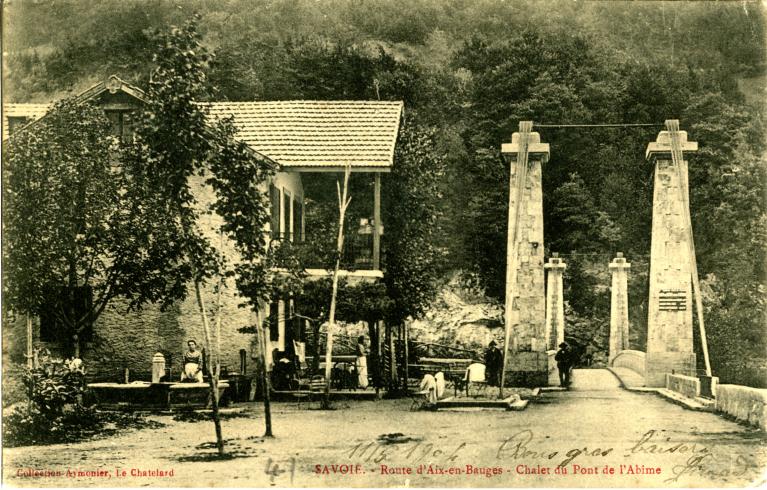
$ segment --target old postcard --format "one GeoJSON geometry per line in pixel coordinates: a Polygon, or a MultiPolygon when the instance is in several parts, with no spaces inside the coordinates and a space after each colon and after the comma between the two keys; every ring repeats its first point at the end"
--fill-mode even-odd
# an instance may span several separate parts
{"type": "Polygon", "coordinates": [[[7,0],[2,11],[2,483],[10,487],[756,487],[767,483],[767,119],[767,46],[764,2],[621,2],[545,0],[163,0],[7,0]]]}

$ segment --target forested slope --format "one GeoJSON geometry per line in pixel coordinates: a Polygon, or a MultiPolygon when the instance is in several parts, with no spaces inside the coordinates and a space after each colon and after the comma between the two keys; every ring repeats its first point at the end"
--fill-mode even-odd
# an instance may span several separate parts
{"type": "MultiPolygon", "coordinates": [[[[435,131],[437,144],[433,151],[444,156],[448,166],[440,181],[442,269],[473,272],[490,296],[503,296],[508,170],[499,155],[500,143],[507,141],[521,119],[553,123],[658,122],[677,117],[701,150],[690,161],[691,204],[700,272],[704,285],[712,362],[722,379],[759,384],[753,369],[766,359],[765,250],[767,243],[764,149],[765,27],[763,6],[758,2],[562,2],[466,0],[322,1],[168,1],[74,2],[41,0],[34,2],[6,1],[4,14],[4,101],[46,101],[80,89],[113,73],[142,86],[148,80],[151,31],[199,13],[207,44],[218,54],[211,75],[223,99],[404,99],[408,124],[435,131]]],[[[644,148],[657,135],[657,128],[568,130],[541,128],[542,140],[551,143],[552,157],[544,172],[546,248],[561,253],[569,263],[566,280],[570,333],[578,343],[593,341],[603,347],[609,304],[603,269],[616,251],[622,251],[634,265],[630,292],[632,321],[638,348],[643,343],[651,214],[652,168],[644,161],[644,148]]]]}

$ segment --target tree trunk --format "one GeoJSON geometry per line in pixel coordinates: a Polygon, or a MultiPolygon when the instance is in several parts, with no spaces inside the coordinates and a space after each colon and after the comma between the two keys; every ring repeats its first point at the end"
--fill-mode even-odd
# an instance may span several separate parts
{"type": "Polygon", "coordinates": [[[320,321],[316,319],[312,324],[314,339],[314,354],[312,364],[312,369],[315,374],[319,370],[319,362],[321,352],[320,343],[320,321]]]}
{"type": "Polygon", "coordinates": [[[34,359],[33,334],[33,328],[31,315],[27,313],[26,316],[26,355],[27,361],[26,363],[29,370],[36,366],[34,364],[34,359]]]}
{"type": "MultiPolygon", "coordinates": [[[[218,377],[213,374],[210,362],[205,362],[206,370],[209,377],[209,385],[212,403],[212,417],[214,422],[218,452],[221,457],[224,453],[224,442],[222,434],[221,424],[219,410],[218,377]]],[[[211,345],[210,332],[207,315],[203,301],[200,282],[195,279],[195,292],[199,310],[202,318],[205,342],[209,349],[211,345]]]]}
{"type": "Polygon", "coordinates": [[[335,327],[335,315],[338,287],[338,281],[340,266],[340,262],[343,251],[344,234],[343,233],[345,214],[351,198],[347,198],[348,192],[348,186],[351,168],[348,164],[345,169],[343,193],[341,191],[337,181],[337,186],[339,209],[339,220],[337,240],[337,254],[336,258],[332,284],[332,293],[329,313],[329,317],[327,337],[325,374],[326,380],[324,408],[330,408],[330,391],[332,362],[333,330],[335,327]]]}
{"type": "Polygon", "coordinates": [[[273,437],[270,401],[270,386],[269,377],[267,372],[266,353],[266,339],[262,327],[261,306],[257,312],[257,320],[256,331],[257,339],[261,355],[259,373],[261,379],[261,383],[264,391],[263,395],[264,399],[265,431],[264,437],[273,437]]]}

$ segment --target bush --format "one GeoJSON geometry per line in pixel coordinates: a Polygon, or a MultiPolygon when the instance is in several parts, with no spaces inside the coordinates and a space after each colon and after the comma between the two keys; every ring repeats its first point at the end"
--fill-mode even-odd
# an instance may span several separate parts
{"type": "Polygon", "coordinates": [[[3,442],[8,447],[30,445],[72,442],[99,435],[107,436],[125,428],[163,425],[156,422],[147,421],[139,415],[103,412],[82,405],[82,398],[86,388],[85,371],[81,360],[75,359],[64,361],[50,358],[46,350],[38,351],[38,362],[36,367],[24,371],[22,378],[27,391],[28,401],[27,405],[15,407],[3,420],[3,442]]]}
{"type": "Polygon", "coordinates": [[[18,364],[11,362],[3,364],[2,389],[2,408],[12,407],[27,400],[27,390],[23,382],[23,375],[25,368],[23,364],[18,364]]]}
{"type": "Polygon", "coordinates": [[[70,408],[76,411],[80,408],[81,400],[86,388],[85,371],[80,359],[63,360],[51,359],[45,350],[39,357],[37,366],[24,372],[22,380],[27,388],[29,399],[37,411],[44,415],[51,417],[61,416],[66,408],[70,408]]]}

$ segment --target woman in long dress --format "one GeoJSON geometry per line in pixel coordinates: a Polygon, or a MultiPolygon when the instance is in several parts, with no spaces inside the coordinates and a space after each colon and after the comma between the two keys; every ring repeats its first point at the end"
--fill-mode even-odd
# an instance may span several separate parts
{"type": "Polygon", "coordinates": [[[364,336],[360,336],[358,339],[358,343],[356,349],[356,363],[358,378],[358,388],[366,389],[368,385],[367,358],[367,349],[364,336]]]}

